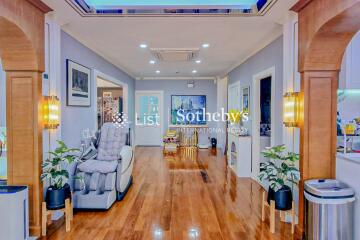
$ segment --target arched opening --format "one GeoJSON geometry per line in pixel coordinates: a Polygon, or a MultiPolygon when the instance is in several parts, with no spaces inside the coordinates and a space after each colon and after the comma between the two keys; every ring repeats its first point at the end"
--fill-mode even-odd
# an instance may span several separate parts
{"type": "MultiPolygon", "coordinates": [[[[41,148],[42,143],[41,138],[41,125],[35,123],[39,121],[38,106],[41,99],[41,73],[39,73],[39,65],[37,56],[31,42],[19,26],[3,17],[0,17],[0,56],[2,60],[3,69],[6,73],[6,126],[7,149],[6,153],[7,177],[7,184],[12,185],[25,185],[29,187],[29,222],[31,227],[36,226],[39,221],[40,224],[40,205],[39,207],[41,193],[40,172],[39,172],[42,155],[41,148]]],[[[39,230],[31,229],[33,233],[39,230]]]]}
{"type": "Polygon", "coordinates": [[[44,14],[51,10],[40,1],[12,0],[4,0],[0,5],[0,57],[3,69],[6,73],[6,104],[7,172],[7,184],[12,185],[24,185],[28,186],[29,196],[29,215],[30,235],[40,236],[41,230],[41,218],[40,209],[42,198],[42,188],[40,178],[40,170],[42,158],[42,129],[40,109],[40,104],[42,100],[42,73],[44,69],[44,14]]]}
{"type": "MultiPolygon", "coordinates": [[[[309,179],[328,178],[335,178],[336,172],[337,128],[337,97],[339,74],[344,53],[346,48],[353,37],[360,29],[360,0],[349,1],[321,0],[303,1],[301,0],[291,9],[299,13],[299,70],[301,73],[301,83],[302,113],[300,125],[301,134],[300,149],[300,164],[301,178],[300,191],[303,192],[303,182],[309,179]]],[[[304,199],[300,196],[299,217],[299,223],[298,230],[303,233],[304,221],[304,199]]]]}
{"type": "Polygon", "coordinates": [[[3,17],[0,17],[0,55],[2,59],[3,68],[7,71],[28,70],[38,70],[40,64],[36,55],[34,47],[29,39],[19,26],[3,17]]]}

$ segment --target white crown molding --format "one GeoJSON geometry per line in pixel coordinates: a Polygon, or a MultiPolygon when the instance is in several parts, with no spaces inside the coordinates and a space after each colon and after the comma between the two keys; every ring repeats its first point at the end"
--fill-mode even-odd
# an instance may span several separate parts
{"type": "Polygon", "coordinates": [[[103,58],[111,64],[131,77],[131,78],[136,79],[137,77],[130,71],[124,67],[118,64],[116,64],[116,61],[115,61],[104,54],[96,48],[97,47],[87,41],[84,40],[75,33],[72,31],[63,27],[62,26],[62,30],[68,34],[76,40],[88,48],[92,51],[97,54],[103,58]]]}
{"type": "Polygon", "coordinates": [[[259,52],[263,49],[269,45],[283,34],[282,25],[281,28],[277,31],[273,31],[271,35],[268,36],[256,46],[254,50],[244,58],[236,64],[234,65],[226,71],[221,75],[219,76],[225,76],[227,75],[239,66],[248,60],[259,52]]]}
{"type": "Polygon", "coordinates": [[[217,78],[215,77],[139,77],[135,79],[139,81],[146,80],[144,81],[149,80],[214,80],[217,78]]]}

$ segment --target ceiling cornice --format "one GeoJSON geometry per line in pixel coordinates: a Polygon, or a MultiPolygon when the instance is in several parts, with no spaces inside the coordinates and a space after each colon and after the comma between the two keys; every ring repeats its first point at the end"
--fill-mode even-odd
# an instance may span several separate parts
{"type": "Polygon", "coordinates": [[[68,34],[80,43],[98,55],[117,68],[121,71],[123,72],[133,79],[135,79],[137,78],[134,73],[133,73],[122,66],[121,66],[118,64],[112,59],[111,59],[107,56],[96,49],[96,47],[89,43],[90,42],[85,41],[75,33],[72,31],[71,31],[68,29],[61,28],[61,30],[68,34]]]}
{"type": "Polygon", "coordinates": [[[299,0],[290,10],[298,13],[303,9],[310,3],[314,0],[299,0]]]}
{"type": "Polygon", "coordinates": [[[135,79],[139,81],[146,80],[144,81],[149,80],[214,80],[217,78],[215,77],[139,77],[135,79]]]}
{"type": "Polygon", "coordinates": [[[40,0],[25,0],[27,1],[34,6],[44,13],[46,14],[47,13],[53,11],[53,9],[52,9],[46,4],[40,0]]]}
{"type": "Polygon", "coordinates": [[[241,58],[241,60],[231,67],[221,75],[220,76],[220,77],[229,75],[231,72],[254,56],[262,50],[272,43],[283,34],[282,29],[278,31],[273,31],[271,35],[266,37],[265,39],[256,46],[255,46],[254,50],[250,52],[251,53],[246,56],[247,57],[241,58]]]}

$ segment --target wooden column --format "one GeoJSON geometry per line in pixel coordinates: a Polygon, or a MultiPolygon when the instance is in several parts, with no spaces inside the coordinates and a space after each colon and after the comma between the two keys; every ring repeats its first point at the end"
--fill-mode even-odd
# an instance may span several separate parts
{"type": "Polygon", "coordinates": [[[40,106],[42,95],[41,89],[42,85],[42,76],[40,72],[26,71],[6,71],[7,83],[7,119],[8,153],[8,184],[13,185],[25,185],[29,187],[29,216],[30,232],[35,235],[39,236],[41,231],[41,221],[40,217],[42,197],[42,184],[40,180],[42,153],[42,132],[40,106]]]}
{"type": "MultiPolygon", "coordinates": [[[[338,81],[339,71],[306,71],[301,73],[301,96],[303,104],[303,113],[300,127],[301,131],[300,136],[301,140],[300,153],[300,165],[301,177],[300,192],[303,193],[303,182],[309,179],[320,178],[335,178],[336,154],[336,136],[337,100],[338,81]]],[[[304,198],[301,196],[300,201],[299,223],[302,229],[304,213],[304,198]]]]}
{"type": "Polygon", "coordinates": [[[308,179],[321,178],[335,178],[336,158],[336,137],[337,99],[338,77],[344,52],[352,38],[360,29],[360,0],[300,0],[290,9],[298,13],[299,25],[299,69],[302,75],[301,80],[303,111],[303,115],[301,120],[300,163],[301,178],[300,189],[299,222],[297,229],[298,233],[303,233],[304,229],[304,207],[303,186],[304,182],[308,179]]]}
{"type": "Polygon", "coordinates": [[[44,22],[45,14],[52,10],[40,0],[1,0],[0,7],[0,57],[2,61],[3,67],[6,72],[7,84],[7,110],[8,162],[8,184],[13,185],[25,185],[29,187],[29,207],[30,235],[35,236],[40,236],[41,232],[41,217],[42,185],[40,179],[40,167],[42,159],[42,132],[40,108],[42,97],[42,73],[45,67],[44,60],[44,22]]]}

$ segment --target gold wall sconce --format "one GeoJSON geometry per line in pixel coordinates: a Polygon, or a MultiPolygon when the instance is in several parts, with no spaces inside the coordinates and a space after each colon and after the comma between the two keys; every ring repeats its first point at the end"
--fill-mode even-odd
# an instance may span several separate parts
{"type": "Polygon", "coordinates": [[[57,129],[60,124],[60,102],[57,96],[45,96],[44,98],[43,111],[44,127],[47,129],[57,129]]]}
{"type": "Polygon", "coordinates": [[[287,92],[284,96],[284,115],[283,122],[286,127],[299,127],[299,122],[300,102],[299,93],[297,92],[287,92]]]}

